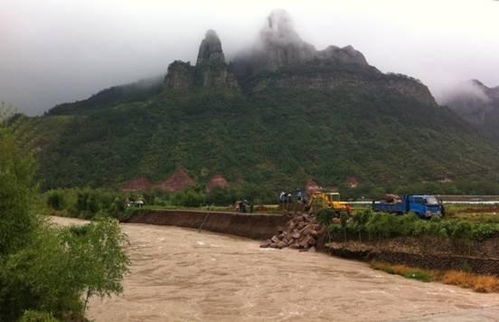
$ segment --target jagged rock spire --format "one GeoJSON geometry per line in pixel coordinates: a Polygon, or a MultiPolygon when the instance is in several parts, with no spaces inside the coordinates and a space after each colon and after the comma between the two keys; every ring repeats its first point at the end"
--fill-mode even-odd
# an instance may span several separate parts
{"type": "Polygon", "coordinates": [[[198,54],[197,62],[196,65],[211,64],[225,64],[225,59],[220,39],[219,38],[215,31],[210,29],[206,33],[205,37],[201,43],[198,54]]]}
{"type": "Polygon", "coordinates": [[[165,79],[165,83],[167,88],[182,90],[188,90],[195,87],[212,88],[227,88],[238,89],[239,86],[234,76],[229,70],[228,65],[226,64],[221,42],[214,30],[208,30],[200,45],[196,66],[192,66],[188,63],[176,61],[169,66],[167,75],[165,79]]]}

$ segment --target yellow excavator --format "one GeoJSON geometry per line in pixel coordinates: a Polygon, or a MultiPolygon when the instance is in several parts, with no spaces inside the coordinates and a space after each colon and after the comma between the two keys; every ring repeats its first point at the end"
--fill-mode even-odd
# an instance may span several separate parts
{"type": "Polygon", "coordinates": [[[312,193],[307,204],[306,210],[310,212],[316,213],[320,210],[325,208],[334,210],[336,213],[345,212],[349,214],[351,210],[351,205],[344,201],[340,201],[340,193],[336,192],[317,191],[312,193]]]}

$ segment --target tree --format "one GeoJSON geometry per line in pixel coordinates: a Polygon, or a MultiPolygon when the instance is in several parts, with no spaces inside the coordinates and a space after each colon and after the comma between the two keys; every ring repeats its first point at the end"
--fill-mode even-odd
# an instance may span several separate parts
{"type": "Polygon", "coordinates": [[[31,206],[35,197],[35,193],[36,187],[33,180],[35,168],[33,158],[19,149],[16,145],[9,130],[6,127],[0,118],[0,257],[15,251],[24,245],[29,241],[31,233],[36,224],[36,217],[33,216],[31,206]]]}
{"type": "Polygon", "coordinates": [[[120,283],[130,263],[123,249],[127,237],[121,232],[117,221],[112,219],[102,219],[79,228],[61,228],[52,226],[37,214],[34,207],[37,196],[37,186],[34,179],[35,163],[31,154],[25,152],[17,146],[13,134],[1,119],[2,113],[0,109],[0,321],[33,321],[61,319],[66,320],[81,319],[84,314],[88,298],[93,295],[103,296],[121,292],[122,288],[120,283]],[[82,301],[82,295],[86,295],[86,300],[82,301]]]}
{"type": "Polygon", "coordinates": [[[85,293],[85,297],[84,310],[89,298],[94,295],[102,297],[122,292],[122,288],[121,281],[124,275],[128,270],[129,260],[123,250],[122,246],[127,243],[127,239],[125,235],[121,233],[119,225],[117,220],[106,217],[101,217],[98,220],[87,225],[73,228],[68,231],[64,238],[67,244],[70,256],[74,260],[72,270],[78,270],[82,272],[79,275],[80,282],[79,283],[85,293]]]}

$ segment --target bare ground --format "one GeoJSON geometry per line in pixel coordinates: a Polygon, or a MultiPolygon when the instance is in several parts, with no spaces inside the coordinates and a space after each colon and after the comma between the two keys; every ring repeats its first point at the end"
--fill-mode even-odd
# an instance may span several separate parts
{"type": "MultiPolygon", "coordinates": [[[[123,229],[131,239],[128,252],[132,261],[131,273],[124,280],[124,294],[103,300],[95,298],[90,301],[89,317],[98,321],[316,321],[499,321],[499,294],[481,294],[457,287],[434,283],[424,283],[372,270],[365,263],[337,258],[320,253],[300,253],[295,250],[286,249],[280,250],[259,248],[259,242],[247,239],[175,227],[138,224],[122,224],[123,229]]],[[[57,224],[77,224],[83,222],[75,219],[53,218],[57,224]]]]}

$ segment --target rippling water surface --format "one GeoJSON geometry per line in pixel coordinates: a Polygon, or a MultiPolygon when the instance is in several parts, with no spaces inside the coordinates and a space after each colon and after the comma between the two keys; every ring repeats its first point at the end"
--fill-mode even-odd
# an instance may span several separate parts
{"type": "MultiPolygon", "coordinates": [[[[132,262],[131,272],[124,280],[124,294],[102,300],[95,298],[90,301],[89,317],[98,321],[308,321],[350,321],[419,320],[433,319],[441,321],[465,321],[484,320],[493,321],[495,316],[499,317],[499,294],[480,294],[456,287],[435,283],[424,283],[372,270],[364,263],[337,258],[318,253],[303,253],[289,249],[279,250],[259,248],[259,242],[240,238],[174,227],[133,224],[122,224],[123,229],[128,235],[131,243],[128,249],[132,262]]],[[[73,219],[55,218],[56,223],[66,224],[79,222],[73,219]]]]}

